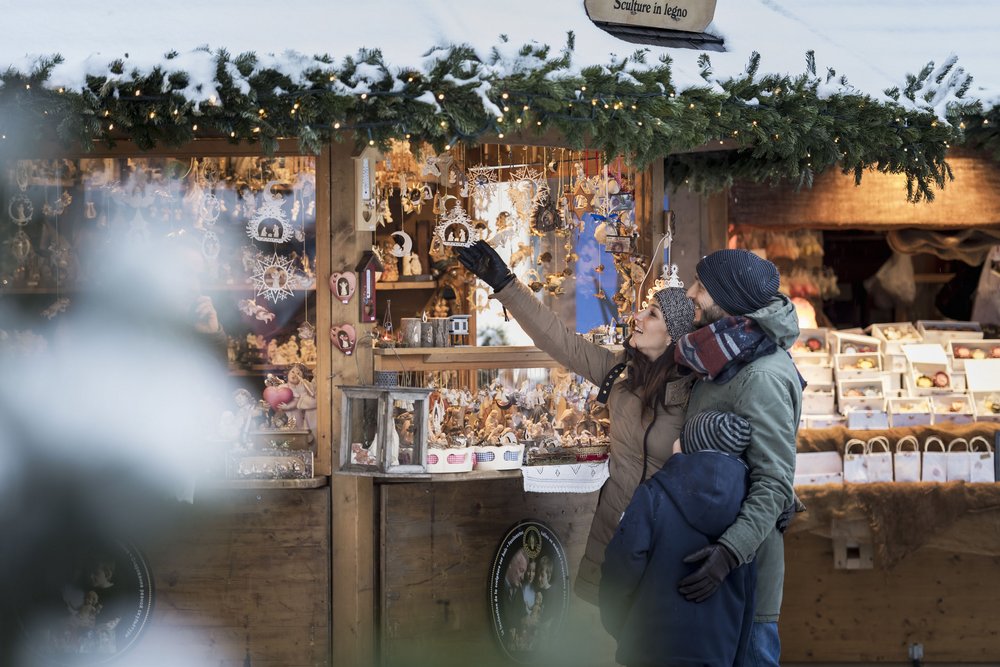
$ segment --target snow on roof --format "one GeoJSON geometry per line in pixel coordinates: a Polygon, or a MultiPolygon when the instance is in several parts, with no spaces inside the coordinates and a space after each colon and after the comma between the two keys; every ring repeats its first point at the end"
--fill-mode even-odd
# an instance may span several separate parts
{"type": "MultiPolygon", "coordinates": [[[[65,61],[56,67],[47,85],[80,88],[87,74],[108,76],[108,64],[122,57],[128,67],[144,71],[168,63],[170,71],[185,70],[207,99],[212,94],[215,62],[203,48],[274,55],[263,64],[295,72],[305,57],[327,54],[337,63],[363,49],[380,49],[391,68],[420,68],[431,47],[469,44],[484,60],[505,34],[512,48],[534,42],[562,49],[571,30],[576,35],[572,69],[604,64],[646,48],[653,64],[661,54],[673,58],[674,81],[679,89],[705,85],[697,61],[700,51],[639,46],[622,41],[597,28],[587,17],[581,0],[508,0],[503,3],[443,0],[369,0],[365,2],[302,0],[282,7],[269,3],[249,3],[244,0],[174,0],[170,2],[109,0],[97,4],[66,0],[9,4],[0,28],[0,67],[28,72],[39,56],[63,55],[65,61]],[[166,63],[165,53],[177,51],[181,56],[166,63]]],[[[882,90],[904,83],[906,73],[916,73],[932,58],[940,63],[951,50],[959,55],[959,64],[976,76],[992,75],[991,61],[1000,23],[1000,10],[985,10],[975,0],[954,0],[947,4],[895,0],[883,0],[876,8],[861,0],[718,0],[716,19],[707,31],[725,37],[728,53],[710,53],[714,77],[723,80],[742,73],[753,50],[761,53],[761,73],[804,73],[806,51],[815,50],[819,73],[833,67],[854,88],[879,97],[882,90]]],[[[977,78],[978,94],[993,103],[1000,99],[1000,85],[977,78]]]]}

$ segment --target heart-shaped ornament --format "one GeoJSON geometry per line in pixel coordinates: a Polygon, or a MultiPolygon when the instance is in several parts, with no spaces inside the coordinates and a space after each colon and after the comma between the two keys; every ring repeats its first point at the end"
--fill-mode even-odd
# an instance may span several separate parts
{"type": "Polygon", "coordinates": [[[349,324],[333,325],[330,330],[330,338],[335,347],[348,356],[352,355],[356,344],[356,329],[349,324]]]}
{"type": "Polygon", "coordinates": [[[281,405],[292,401],[294,397],[293,393],[290,387],[282,385],[280,386],[269,386],[264,389],[263,394],[263,398],[270,406],[273,410],[279,410],[281,405]]]}
{"type": "Polygon", "coordinates": [[[356,290],[357,279],[355,273],[351,272],[334,272],[330,274],[329,282],[329,286],[333,294],[342,304],[348,304],[356,290]]]}

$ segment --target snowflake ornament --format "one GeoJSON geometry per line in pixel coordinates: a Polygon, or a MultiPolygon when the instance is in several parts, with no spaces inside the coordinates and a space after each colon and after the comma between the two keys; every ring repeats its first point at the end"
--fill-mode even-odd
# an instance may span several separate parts
{"type": "Polygon", "coordinates": [[[483,200],[493,198],[497,193],[499,184],[496,169],[492,167],[484,166],[470,167],[467,172],[468,181],[467,185],[469,193],[477,200],[483,200]]]}
{"type": "Polygon", "coordinates": [[[292,266],[294,260],[274,253],[270,256],[261,254],[254,261],[254,271],[252,279],[257,296],[261,296],[274,303],[292,295],[293,275],[292,266]]]}

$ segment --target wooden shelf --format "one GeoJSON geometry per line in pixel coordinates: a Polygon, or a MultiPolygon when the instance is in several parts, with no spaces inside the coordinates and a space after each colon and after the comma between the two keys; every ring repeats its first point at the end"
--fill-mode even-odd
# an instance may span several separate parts
{"type": "MultiPolygon", "coordinates": [[[[458,346],[452,347],[418,348],[374,348],[375,370],[417,371],[470,370],[485,368],[497,369],[504,368],[558,368],[563,367],[546,353],[533,346],[458,346]]],[[[605,346],[609,350],[616,352],[623,349],[621,345],[605,346]]]]}
{"type": "Polygon", "coordinates": [[[534,346],[514,346],[492,347],[461,346],[455,347],[421,348],[378,348],[374,349],[376,370],[412,371],[417,370],[472,370],[482,368],[555,368],[561,366],[548,355],[534,346]]]}
{"type": "Polygon", "coordinates": [[[914,282],[918,284],[944,284],[949,282],[954,278],[955,274],[953,273],[916,273],[914,276],[914,282]]]}
{"type": "Polygon", "coordinates": [[[376,483],[448,482],[463,482],[518,478],[522,476],[520,468],[515,470],[490,471],[486,470],[480,471],[475,470],[461,473],[412,473],[406,474],[345,471],[336,472],[335,475],[359,476],[373,477],[376,483]]]}
{"type": "Polygon", "coordinates": [[[386,290],[390,291],[401,290],[414,290],[435,289],[438,285],[436,281],[431,280],[427,281],[409,281],[387,282],[376,282],[376,290],[386,290]]]}
{"type": "Polygon", "coordinates": [[[323,476],[303,479],[272,479],[227,480],[221,479],[204,482],[204,486],[210,489],[230,490],[251,489],[269,490],[274,489],[309,489],[325,487],[328,483],[328,477],[323,476]]]}

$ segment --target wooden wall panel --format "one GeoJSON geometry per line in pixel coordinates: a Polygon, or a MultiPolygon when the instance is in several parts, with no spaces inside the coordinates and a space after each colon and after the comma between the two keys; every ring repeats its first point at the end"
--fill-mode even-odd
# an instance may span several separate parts
{"type": "MultiPolygon", "coordinates": [[[[507,665],[495,643],[487,599],[489,570],[496,550],[507,529],[524,518],[538,519],[550,526],[561,540],[569,561],[571,584],[581,558],[598,494],[525,494],[522,479],[512,478],[474,483],[385,484],[379,488],[383,521],[382,577],[380,595],[382,660],[389,665],[507,665]]],[[[573,640],[566,645],[567,664],[613,664],[614,641],[602,631],[595,609],[570,593],[571,609],[564,633],[573,640]]]]}
{"type": "MultiPolygon", "coordinates": [[[[195,504],[163,543],[152,547],[146,555],[155,579],[155,602],[150,643],[167,636],[178,646],[183,642],[189,664],[228,667],[282,667],[327,665],[330,653],[330,550],[330,488],[302,490],[245,490],[222,493],[212,502],[195,504]]],[[[144,637],[135,649],[149,650],[144,637]]]]}
{"type": "Polygon", "coordinates": [[[1000,188],[1000,168],[995,161],[981,155],[962,153],[947,158],[955,177],[943,190],[936,190],[934,202],[913,205],[906,201],[905,176],[870,172],[865,174],[860,185],[855,185],[853,175],[845,175],[836,170],[829,170],[816,176],[813,187],[796,191],[794,184],[773,185],[739,182],[731,188],[730,223],[764,226],[819,229],[852,228],[888,228],[899,227],[960,228],[1000,225],[1000,200],[994,195],[1000,188]]]}
{"type": "Polygon", "coordinates": [[[786,575],[780,631],[782,642],[782,663],[906,663],[910,643],[923,644],[925,663],[995,663],[1000,655],[1000,635],[995,612],[1000,589],[1000,557],[963,554],[928,548],[917,551],[889,570],[834,570],[831,540],[806,533],[786,536],[786,575]]]}

